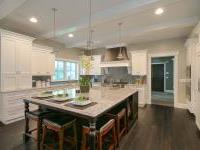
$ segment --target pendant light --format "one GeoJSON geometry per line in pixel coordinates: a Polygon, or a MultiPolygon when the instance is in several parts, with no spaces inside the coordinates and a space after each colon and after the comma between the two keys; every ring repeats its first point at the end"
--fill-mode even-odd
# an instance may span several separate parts
{"type": "Polygon", "coordinates": [[[123,56],[122,53],[122,49],[121,45],[122,47],[121,34],[121,29],[122,23],[118,23],[119,29],[119,41],[120,49],[119,53],[117,57],[117,59],[121,60],[125,58],[123,56]]]}
{"type": "MultiPolygon", "coordinates": [[[[56,38],[56,13],[57,9],[56,8],[52,8],[53,14],[53,40],[57,39],[56,38]]],[[[55,53],[59,51],[57,50],[54,48],[53,47],[54,52],[52,53],[55,53]]]]}
{"type": "Polygon", "coordinates": [[[92,49],[93,51],[92,47],[93,43],[92,42],[92,36],[94,31],[92,29],[92,25],[91,21],[92,15],[92,0],[89,0],[89,18],[88,33],[88,37],[87,46],[87,50],[90,50],[91,59],[93,59],[92,54],[92,49]]]}

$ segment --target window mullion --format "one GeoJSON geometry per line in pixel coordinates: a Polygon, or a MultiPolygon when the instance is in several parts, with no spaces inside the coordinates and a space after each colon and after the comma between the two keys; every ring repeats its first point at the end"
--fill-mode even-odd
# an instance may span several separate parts
{"type": "Polygon", "coordinates": [[[64,65],[64,80],[68,80],[66,78],[66,61],[63,61],[64,65]]]}

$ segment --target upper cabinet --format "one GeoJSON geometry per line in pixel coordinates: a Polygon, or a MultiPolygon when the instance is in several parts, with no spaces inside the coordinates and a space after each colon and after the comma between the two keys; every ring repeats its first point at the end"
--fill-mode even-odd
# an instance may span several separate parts
{"type": "Polygon", "coordinates": [[[1,45],[0,49],[1,55],[1,91],[7,91],[19,89],[31,88],[31,60],[32,42],[34,38],[33,38],[19,34],[4,30],[0,30],[1,38],[0,45],[1,45]]]}
{"type": "Polygon", "coordinates": [[[93,75],[101,75],[101,69],[100,65],[101,61],[101,55],[93,55],[92,66],[92,68],[90,74],[93,75]]]}
{"type": "Polygon", "coordinates": [[[132,68],[132,75],[141,75],[139,76],[147,75],[147,51],[145,50],[136,50],[138,51],[133,51],[131,52],[132,68]]]}
{"type": "Polygon", "coordinates": [[[54,73],[55,56],[52,52],[53,51],[52,48],[47,47],[43,47],[36,45],[37,46],[33,46],[32,55],[32,75],[53,75],[54,73]]]}

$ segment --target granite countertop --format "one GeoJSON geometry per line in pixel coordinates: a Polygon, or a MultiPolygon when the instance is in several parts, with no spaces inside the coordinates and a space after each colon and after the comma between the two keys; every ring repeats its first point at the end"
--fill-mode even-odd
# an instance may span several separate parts
{"type": "Polygon", "coordinates": [[[56,85],[52,85],[48,87],[35,87],[23,89],[16,89],[12,90],[0,91],[0,93],[4,93],[19,92],[27,91],[36,90],[48,90],[60,88],[65,88],[69,87],[69,86],[73,88],[74,87],[76,86],[74,85],[73,85],[69,83],[70,84],[61,84],[63,85],[60,84],[56,85]]]}
{"type": "Polygon", "coordinates": [[[80,115],[82,115],[86,117],[94,118],[98,116],[109,109],[123,101],[128,97],[138,91],[136,88],[130,87],[114,89],[112,89],[108,87],[100,87],[96,88],[92,88],[89,93],[84,96],[89,96],[89,99],[93,102],[97,102],[97,104],[95,105],[82,110],[82,109],[73,108],[68,106],[65,106],[67,102],[60,104],[58,104],[44,100],[34,99],[32,98],[26,101],[33,103],[39,105],[43,105],[51,107],[62,110],[63,111],[67,111],[73,114],[80,115]]]}

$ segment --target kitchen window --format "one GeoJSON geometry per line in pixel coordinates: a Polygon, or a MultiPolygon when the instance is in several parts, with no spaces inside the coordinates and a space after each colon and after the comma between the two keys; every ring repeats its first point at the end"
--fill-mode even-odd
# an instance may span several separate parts
{"type": "Polygon", "coordinates": [[[78,80],[79,72],[79,65],[77,61],[67,60],[56,60],[55,63],[55,72],[53,78],[54,81],[65,81],[74,80],[78,80]]]}

